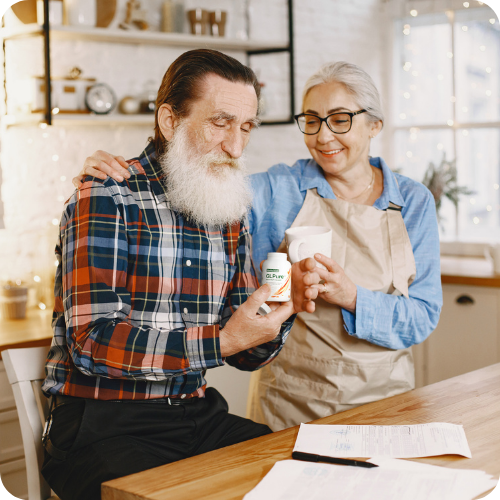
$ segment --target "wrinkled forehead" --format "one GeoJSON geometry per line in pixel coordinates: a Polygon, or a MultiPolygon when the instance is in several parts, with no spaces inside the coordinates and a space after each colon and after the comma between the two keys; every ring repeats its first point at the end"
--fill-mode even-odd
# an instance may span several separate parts
{"type": "Polygon", "coordinates": [[[209,75],[205,81],[205,86],[200,105],[206,107],[206,111],[212,114],[223,112],[235,116],[236,119],[243,122],[256,117],[258,105],[256,93],[253,86],[242,82],[232,82],[214,75],[209,75]]]}
{"type": "Polygon", "coordinates": [[[217,92],[214,97],[214,104],[216,108],[223,108],[228,111],[230,111],[234,114],[241,114],[241,119],[243,116],[250,117],[256,116],[257,110],[257,99],[253,87],[249,86],[242,86],[245,90],[240,91],[226,90],[217,92]]]}

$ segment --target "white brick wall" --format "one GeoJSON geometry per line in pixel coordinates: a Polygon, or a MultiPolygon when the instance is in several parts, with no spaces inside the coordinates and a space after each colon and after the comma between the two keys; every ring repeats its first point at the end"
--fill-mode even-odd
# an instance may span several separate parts
{"type": "MultiPolygon", "coordinates": [[[[129,157],[139,155],[152,131],[144,126],[53,127],[43,130],[35,126],[9,128],[3,133],[1,162],[2,172],[2,197],[4,204],[6,230],[0,230],[0,280],[21,278],[30,279],[40,263],[39,253],[51,255],[53,242],[43,243],[48,249],[40,249],[40,234],[51,230],[53,219],[59,219],[64,201],[72,192],[71,178],[78,172],[86,156],[99,148],[129,157]]],[[[386,84],[386,24],[380,12],[381,0],[294,0],[296,106],[299,111],[302,87],[309,75],[325,62],[332,60],[346,60],[360,65],[368,71],[382,90],[386,84]]],[[[52,41],[53,75],[65,74],[73,65],[82,68],[86,76],[93,76],[112,85],[119,98],[131,92],[138,92],[149,79],[158,85],[166,68],[182,50],[162,47],[84,42],[52,41]]],[[[309,156],[296,125],[264,127],[254,133],[246,153],[251,172],[262,171],[279,162],[291,164],[297,159],[309,156]]],[[[251,0],[251,38],[281,39],[287,37],[286,4],[283,0],[251,0]]],[[[11,86],[21,76],[42,74],[41,40],[33,40],[7,45],[7,62],[11,71],[8,82],[11,86]]],[[[267,75],[281,75],[271,64],[261,72],[267,75]]],[[[383,139],[374,147],[373,154],[381,154],[383,139]]],[[[198,4],[214,6],[214,1],[202,0],[198,4]]],[[[244,53],[230,53],[244,62],[244,53]]],[[[268,81],[268,90],[279,83],[268,81]]],[[[152,24],[159,21],[154,17],[152,24]]]]}

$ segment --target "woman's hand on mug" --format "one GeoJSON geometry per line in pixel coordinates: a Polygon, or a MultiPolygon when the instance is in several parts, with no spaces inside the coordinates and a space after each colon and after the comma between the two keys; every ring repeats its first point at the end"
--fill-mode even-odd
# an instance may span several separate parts
{"type": "Polygon", "coordinates": [[[316,262],[313,258],[307,258],[293,264],[291,269],[292,275],[292,298],[295,312],[300,312],[305,311],[313,314],[315,308],[314,300],[318,297],[318,292],[322,285],[318,285],[321,278],[318,272],[319,268],[317,267],[316,262]]]}
{"type": "Polygon", "coordinates": [[[319,263],[325,266],[326,270],[317,267],[315,270],[322,280],[324,280],[324,284],[314,286],[318,291],[319,295],[326,301],[339,306],[349,311],[354,313],[356,309],[357,290],[356,286],[345,273],[342,267],[336,262],[320,253],[314,255],[314,259],[319,263]]]}
{"type": "Polygon", "coordinates": [[[82,171],[75,177],[71,180],[73,184],[78,190],[81,186],[83,178],[87,175],[91,175],[97,178],[106,179],[108,175],[119,182],[123,181],[124,177],[129,179],[130,175],[127,170],[129,165],[126,162],[122,156],[115,156],[104,151],[98,150],[89,157],[86,158],[82,171]]]}

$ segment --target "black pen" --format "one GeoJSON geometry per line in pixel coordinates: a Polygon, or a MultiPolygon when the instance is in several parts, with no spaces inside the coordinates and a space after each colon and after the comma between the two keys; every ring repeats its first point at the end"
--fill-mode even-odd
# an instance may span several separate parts
{"type": "Polygon", "coordinates": [[[346,459],[337,458],[295,451],[291,453],[293,459],[301,460],[311,462],[322,462],[345,465],[362,467],[369,468],[378,467],[378,465],[372,463],[361,461],[346,459]]]}

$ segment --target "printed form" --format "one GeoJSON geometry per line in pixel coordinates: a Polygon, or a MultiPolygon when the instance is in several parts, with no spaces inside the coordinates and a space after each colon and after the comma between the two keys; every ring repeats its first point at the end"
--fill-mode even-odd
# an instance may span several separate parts
{"type": "Polygon", "coordinates": [[[453,469],[388,458],[377,458],[369,461],[379,464],[378,468],[367,469],[356,467],[317,463],[311,463],[294,460],[279,461],[256,487],[244,497],[244,500],[328,500],[335,498],[349,500],[471,500],[496,486],[499,480],[481,471],[453,469]]]}
{"type": "Polygon", "coordinates": [[[301,424],[295,445],[294,451],[334,457],[377,457],[410,458],[425,457],[449,454],[457,454],[471,459],[471,452],[462,426],[453,424],[437,422],[424,424],[383,426],[369,425],[327,425],[301,424]]]}

